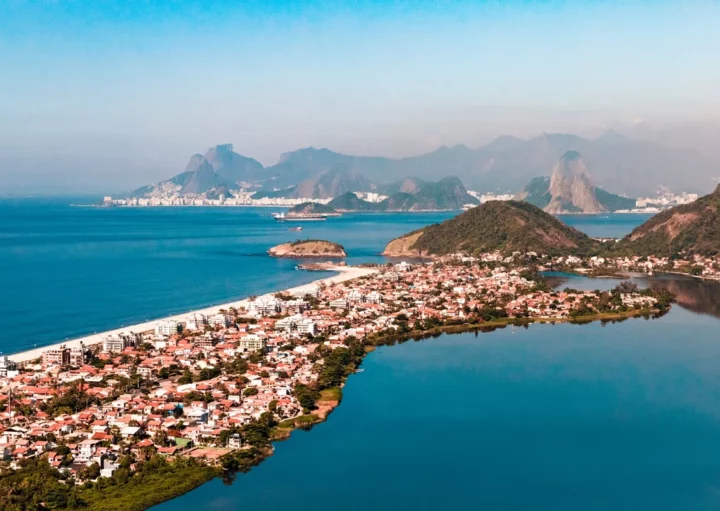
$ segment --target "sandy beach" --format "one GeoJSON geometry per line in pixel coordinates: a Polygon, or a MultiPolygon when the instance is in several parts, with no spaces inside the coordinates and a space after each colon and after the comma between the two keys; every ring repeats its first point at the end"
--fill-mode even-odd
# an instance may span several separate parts
{"type": "MultiPolygon", "coordinates": [[[[154,330],[157,324],[168,319],[182,321],[192,312],[201,313],[207,316],[215,314],[222,309],[227,309],[231,307],[239,308],[247,304],[248,298],[241,300],[190,311],[175,315],[156,319],[151,321],[123,327],[66,341],[39,347],[35,349],[8,355],[9,359],[19,363],[25,363],[41,357],[44,351],[63,346],[70,348],[79,347],[81,343],[87,346],[99,344],[109,335],[124,332],[143,332],[154,330]]],[[[259,296],[270,296],[278,292],[287,292],[293,294],[303,294],[310,291],[316,286],[322,283],[328,285],[343,282],[375,273],[377,269],[346,266],[334,266],[327,270],[339,273],[331,277],[316,280],[307,284],[283,290],[278,290],[259,296]]]]}

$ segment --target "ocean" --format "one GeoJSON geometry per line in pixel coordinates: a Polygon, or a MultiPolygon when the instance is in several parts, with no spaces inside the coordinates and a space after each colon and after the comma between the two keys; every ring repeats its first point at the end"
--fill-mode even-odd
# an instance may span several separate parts
{"type": "MultiPolygon", "coordinates": [[[[373,214],[369,213],[348,214],[322,222],[304,222],[302,232],[289,232],[291,224],[273,221],[271,214],[282,210],[271,208],[213,207],[106,208],[70,206],[74,202],[85,202],[89,199],[0,199],[0,306],[5,313],[3,335],[0,339],[0,352],[7,354],[212,305],[295,286],[320,278],[321,274],[295,270],[296,260],[269,258],[265,252],[274,245],[299,239],[325,239],[345,245],[348,264],[385,261],[379,254],[390,239],[426,225],[443,221],[458,213],[452,212],[373,214]]],[[[565,220],[596,236],[620,235],[642,221],[639,215],[616,215],[606,218],[573,215],[565,220]]]]}

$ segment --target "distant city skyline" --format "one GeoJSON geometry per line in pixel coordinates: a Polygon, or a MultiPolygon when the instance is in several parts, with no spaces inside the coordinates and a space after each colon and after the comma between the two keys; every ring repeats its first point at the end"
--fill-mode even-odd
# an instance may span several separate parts
{"type": "Polygon", "coordinates": [[[461,143],[475,148],[502,134],[529,137],[544,132],[568,132],[590,136],[613,126],[632,131],[637,120],[646,132],[657,127],[693,123],[693,138],[698,122],[716,122],[720,117],[720,69],[713,64],[720,52],[720,5],[716,2],[584,2],[582,6],[558,2],[261,2],[240,6],[232,2],[101,2],[15,2],[0,5],[0,66],[7,71],[0,78],[0,193],[111,192],[163,179],[182,170],[190,155],[220,143],[232,143],[236,151],[271,166],[282,153],[311,145],[351,154],[402,157],[461,143]]]}

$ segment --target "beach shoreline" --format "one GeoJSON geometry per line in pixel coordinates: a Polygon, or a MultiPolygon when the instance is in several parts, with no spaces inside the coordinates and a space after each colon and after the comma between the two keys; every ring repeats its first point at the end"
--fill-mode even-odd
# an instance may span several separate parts
{"type": "MultiPolygon", "coordinates": [[[[44,351],[61,347],[72,348],[79,348],[82,343],[86,347],[101,344],[107,336],[124,332],[132,332],[139,333],[154,330],[159,323],[168,320],[183,321],[190,313],[198,313],[206,315],[213,315],[223,309],[244,307],[248,302],[250,298],[243,299],[199,309],[190,310],[174,315],[154,319],[146,322],[130,325],[64,341],[46,345],[33,349],[7,355],[9,359],[18,364],[25,364],[41,357],[44,351]]],[[[316,286],[323,284],[327,285],[344,282],[376,273],[378,269],[352,266],[334,266],[327,267],[327,271],[337,273],[332,276],[315,280],[299,286],[273,291],[257,297],[271,296],[278,292],[297,294],[310,291],[316,286]]]]}

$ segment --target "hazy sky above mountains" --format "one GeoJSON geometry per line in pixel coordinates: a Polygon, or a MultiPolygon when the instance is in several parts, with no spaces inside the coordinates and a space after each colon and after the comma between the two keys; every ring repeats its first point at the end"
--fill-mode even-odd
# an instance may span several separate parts
{"type": "Polygon", "coordinates": [[[0,191],[114,191],[162,179],[181,171],[190,155],[219,143],[233,143],[237,151],[267,164],[276,163],[279,153],[310,145],[356,154],[403,156],[459,143],[477,146],[500,134],[528,136],[545,131],[591,132],[613,121],[630,123],[638,119],[659,124],[720,117],[720,29],[720,2],[562,2],[340,1],[168,2],[82,1],[35,2],[0,0],[0,191]]]}

